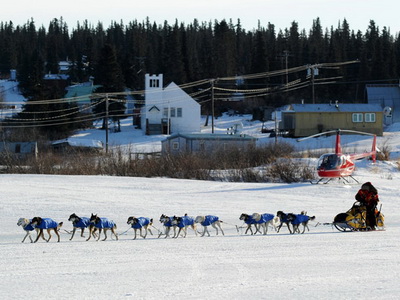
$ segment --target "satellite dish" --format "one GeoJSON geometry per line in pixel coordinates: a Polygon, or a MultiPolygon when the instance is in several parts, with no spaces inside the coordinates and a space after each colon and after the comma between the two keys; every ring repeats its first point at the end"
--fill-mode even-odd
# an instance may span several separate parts
{"type": "Polygon", "coordinates": [[[390,117],[392,114],[392,108],[388,106],[386,106],[383,110],[383,112],[386,117],[390,117]]]}

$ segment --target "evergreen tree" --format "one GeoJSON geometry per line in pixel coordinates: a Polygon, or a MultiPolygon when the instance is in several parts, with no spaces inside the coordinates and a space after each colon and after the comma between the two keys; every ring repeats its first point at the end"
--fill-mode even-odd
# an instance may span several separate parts
{"type": "MultiPolygon", "coordinates": [[[[102,49],[100,58],[97,67],[96,83],[102,86],[95,91],[99,93],[111,93],[122,92],[124,89],[124,84],[120,67],[117,61],[115,48],[111,44],[106,44],[102,49]]],[[[120,131],[120,119],[125,118],[124,113],[126,108],[125,105],[125,101],[124,97],[118,96],[113,96],[113,100],[108,101],[109,106],[108,109],[109,115],[112,119],[112,120],[118,124],[117,131],[120,131]]],[[[105,114],[107,109],[105,101],[100,102],[98,98],[93,101],[100,103],[95,107],[94,111],[99,117],[103,118],[103,124],[102,128],[105,129],[106,125],[105,114]]]]}

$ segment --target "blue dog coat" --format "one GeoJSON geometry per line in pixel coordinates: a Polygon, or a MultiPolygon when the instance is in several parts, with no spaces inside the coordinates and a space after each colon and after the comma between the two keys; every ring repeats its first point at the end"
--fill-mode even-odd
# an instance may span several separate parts
{"type": "Polygon", "coordinates": [[[141,217],[137,218],[138,222],[136,224],[132,224],[131,227],[135,229],[139,229],[143,227],[144,226],[148,225],[150,223],[150,219],[145,217],[141,217]]]}
{"type": "Polygon", "coordinates": [[[57,222],[50,218],[42,218],[42,221],[40,225],[36,225],[35,227],[41,229],[50,229],[55,228],[59,225],[58,224],[57,222]]]}
{"type": "Polygon", "coordinates": [[[300,214],[298,214],[295,219],[291,222],[293,225],[297,225],[303,223],[303,222],[307,222],[309,220],[309,216],[300,214]]]}
{"type": "Polygon", "coordinates": [[[79,221],[73,223],[73,226],[79,228],[87,228],[90,224],[90,218],[86,217],[81,217],[79,221]]]}
{"type": "Polygon", "coordinates": [[[115,225],[115,223],[113,221],[109,220],[106,218],[100,218],[100,220],[96,225],[96,223],[93,225],[97,228],[101,229],[105,228],[109,229],[114,227],[115,225]]]}
{"type": "Polygon", "coordinates": [[[183,228],[187,226],[194,225],[194,219],[191,217],[187,216],[183,216],[182,218],[181,216],[180,222],[176,225],[180,228],[183,228]]]}
{"type": "Polygon", "coordinates": [[[274,215],[272,214],[264,213],[266,214],[262,214],[260,220],[258,221],[256,221],[254,222],[260,224],[265,223],[273,219],[274,217],[274,215]]]}
{"type": "Polygon", "coordinates": [[[31,224],[32,220],[28,220],[30,221],[29,224],[27,224],[24,228],[24,230],[31,231],[33,231],[35,229],[32,224],[32,222],[31,224]]]}
{"type": "Polygon", "coordinates": [[[172,219],[174,218],[170,217],[169,216],[169,221],[165,222],[164,225],[164,226],[168,227],[172,227],[173,226],[172,223],[172,219]]]}
{"type": "Polygon", "coordinates": [[[257,222],[251,217],[253,216],[247,216],[249,217],[245,219],[244,222],[249,225],[255,224],[257,222]]]}
{"type": "Polygon", "coordinates": [[[208,226],[215,222],[219,220],[220,219],[216,216],[209,215],[205,216],[205,220],[200,224],[203,226],[208,226]]]}

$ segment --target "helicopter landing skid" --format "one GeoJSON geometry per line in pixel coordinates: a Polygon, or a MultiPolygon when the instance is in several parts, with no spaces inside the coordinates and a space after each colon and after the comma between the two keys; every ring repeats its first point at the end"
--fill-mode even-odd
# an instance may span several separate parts
{"type": "MultiPolygon", "coordinates": [[[[320,178],[319,180],[315,181],[310,181],[311,184],[326,184],[333,180],[331,179],[336,179],[336,178],[320,178]]],[[[352,182],[346,178],[344,177],[339,177],[337,178],[340,182],[341,181],[345,184],[351,184],[352,182]]],[[[349,175],[348,177],[350,177],[354,182],[355,183],[359,183],[353,176],[349,175]]]]}

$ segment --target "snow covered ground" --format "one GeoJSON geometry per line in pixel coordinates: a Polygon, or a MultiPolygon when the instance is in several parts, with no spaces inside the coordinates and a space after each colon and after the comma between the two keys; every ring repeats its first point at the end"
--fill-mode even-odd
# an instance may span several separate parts
{"type": "Polygon", "coordinates": [[[178,299],[268,299],[272,297],[302,299],[351,299],[368,298],[397,299],[400,292],[398,281],[400,266],[400,204],[398,200],[399,174],[389,165],[380,162],[372,172],[369,166],[362,166],[356,175],[360,182],[371,181],[378,188],[387,229],[383,232],[343,233],[329,226],[314,226],[318,223],[331,222],[336,214],[346,211],[353,204],[358,185],[331,184],[327,185],[211,182],[160,178],[138,178],[94,176],[0,175],[0,223],[2,229],[0,233],[0,299],[7,299],[127,299],[156,299],[170,297],[178,299]],[[104,241],[86,241],[77,234],[71,242],[70,235],[62,230],[61,242],[57,243],[54,234],[51,242],[21,243],[24,233],[16,224],[19,217],[43,216],[64,222],[63,229],[70,231],[73,227],[67,219],[72,212],[85,217],[93,213],[113,219],[117,224],[119,233],[123,233],[118,241],[111,239],[104,241]],[[270,230],[267,236],[258,235],[252,236],[236,231],[235,225],[243,225],[238,218],[241,213],[265,212],[276,213],[277,209],[297,213],[304,209],[317,218],[310,223],[310,233],[290,235],[285,227],[278,234],[270,230]],[[171,239],[157,238],[157,232],[163,228],[158,220],[162,213],[169,215],[195,215],[214,214],[224,221],[225,236],[217,236],[211,230],[211,237],[198,237],[190,229],[186,238],[171,239]],[[132,240],[133,234],[126,222],[130,215],[154,218],[153,234],[144,239],[132,240]]]}
{"type": "MultiPolygon", "coordinates": [[[[361,182],[370,181],[378,188],[383,212],[386,217],[386,232],[344,233],[318,223],[332,222],[335,215],[349,209],[360,186],[335,183],[325,185],[254,183],[236,183],[150,178],[92,176],[0,175],[0,252],[0,299],[157,299],[171,297],[178,299],[269,299],[273,297],[285,299],[354,299],[367,298],[398,299],[400,292],[398,281],[400,274],[400,231],[399,172],[394,160],[373,165],[367,161],[360,161],[355,176],[361,182]],[[317,217],[310,224],[310,233],[290,235],[285,227],[278,233],[270,230],[267,236],[257,235],[244,235],[244,231],[237,232],[235,225],[244,225],[239,219],[240,213],[266,212],[275,214],[279,210],[298,213],[303,210],[317,217]],[[158,220],[162,213],[169,215],[218,215],[223,222],[225,236],[217,235],[211,230],[211,237],[198,237],[189,229],[187,238],[157,238],[157,232],[163,228],[158,220]],[[115,220],[120,240],[86,241],[77,234],[73,241],[69,241],[72,225],[67,219],[72,212],[84,217],[94,213],[115,220]],[[51,242],[21,243],[24,233],[16,224],[20,217],[31,218],[35,216],[50,217],[63,224],[61,242],[57,243],[54,234],[51,242]],[[132,215],[154,218],[153,236],[132,240],[133,232],[125,222],[132,215]]],[[[153,151],[159,149],[163,136],[147,137],[126,122],[121,133],[110,134],[110,145],[127,147],[132,151],[153,151]]],[[[229,118],[225,116],[216,122],[216,132],[223,132],[238,121],[243,122],[245,132],[259,137],[259,144],[274,140],[260,133],[261,124],[240,116],[229,118]]],[[[378,139],[378,144],[388,141],[394,158],[400,149],[399,130],[394,126],[378,139]]],[[[347,149],[360,151],[371,148],[371,138],[344,136],[343,143],[347,149]]],[[[290,139],[285,140],[308,149],[316,147],[333,149],[332,137],[315,139],[300,144],[290,139]]],[[[94,130],[76,133],[75,137],[98,139],[104,141],[104,131],[94,130]]]]}

